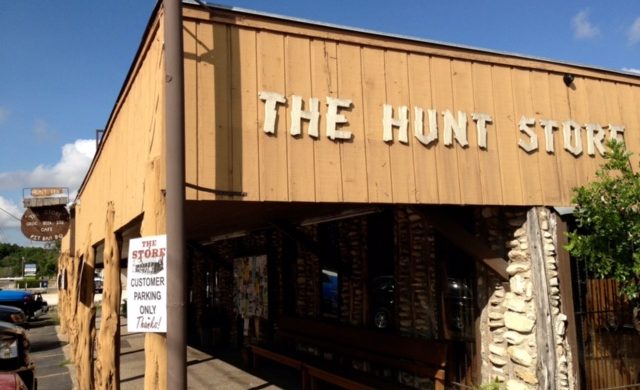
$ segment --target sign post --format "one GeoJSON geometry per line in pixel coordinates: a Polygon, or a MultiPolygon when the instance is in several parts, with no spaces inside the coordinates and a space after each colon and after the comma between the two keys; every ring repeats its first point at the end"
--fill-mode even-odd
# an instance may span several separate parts
{"type": "Polygon", "coordinates": [[[148,332],[163,333],[167,331],[167,290],[166,235],[139,238],[130,240],[129,247],[127,291],[127,324],[129,332],[148,332]]]}

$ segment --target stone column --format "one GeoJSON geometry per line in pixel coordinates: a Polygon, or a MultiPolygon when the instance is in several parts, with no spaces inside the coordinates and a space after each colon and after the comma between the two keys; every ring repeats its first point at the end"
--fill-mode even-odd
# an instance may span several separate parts
{"type": "MultiPolygon", "coordinates": [[[[513,239],[507,243],[509,263],[507,270],[509,277],[509,291],[497,284],[481,316],[482,352],[482,379],[485,384],[494,379],[505,382],[508,390],[535,389],[572,389],[575,383],[570,374],[571,355],[565,333],[567,316],[562,313],[557,268],[557,245],[555,241],[555,216],[546,208],[534,208],[529,210],[525,218],[523,213],[506,213],[503,223],[511,227],[513,239]]],[[[483,213],[486,217],[492,213],[483,213]]]]}

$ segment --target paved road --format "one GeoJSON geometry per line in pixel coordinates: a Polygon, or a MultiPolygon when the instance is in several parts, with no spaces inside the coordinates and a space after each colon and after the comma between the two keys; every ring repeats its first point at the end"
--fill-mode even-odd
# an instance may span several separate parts
{"type": "Polygon", "coordinates": [[[69,367],[69,362],[65,356],[63,350],[66,342],[59,340],[55,325],[51,314],[44,315],[37,321],[33,321],[28,332],[28,336],[31,343],[31,356],[36,365],[36,376],[38,379],[38,390],[61,390],[72,389],[72,382],[69,367]]]}

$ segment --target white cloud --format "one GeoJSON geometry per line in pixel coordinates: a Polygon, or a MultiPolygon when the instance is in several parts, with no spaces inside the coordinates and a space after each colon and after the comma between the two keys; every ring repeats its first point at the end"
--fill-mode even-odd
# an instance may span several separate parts
{"type": "Polygon", "coordinates": [[[20,205],[20,207],[10,200],[1,196],[0,197],[0,208],[3,210],[0,210],[0,229],[11,228],[15,228],[20,226],[20,220],[15,218],[21,218],[24,209],[20,205]]]}
{"type": "Polygon", "coordinates": [[[83,179],[86,173],[95,152],[95,140],[77,140],[73,143],[64,145],[62,149],[62,155],[60,161],[53,166],[39,165],[30,172],[26,171],[0,173],[0,190],[16,189],[34,187],[68,187],[71,192],[76,191],[83,179]]]}
{"type": "MultiPolygon", "coordinates": [[[[0,191],[20,193],[23,188],[36,187],[68,187],[70,192],[70,199],[74,198],[95,153],[95,140],[77,140],[73,143],[67,144],[62,147],[62,154],[60,160],[53,166],[41,165],[35,167],[32,171],[6,172],[0,173],[0,191]]],[[[0,195],[0,206],[4,211],[0,210],[0,242],[12,242],[21,245],[32,245],[22,235],[20,231],[20,221],[14,217],[21,218],[24,211],[19,199],[12,199],[0,195]]]]}
{"type": "Polygon", "coordinates": [[[7,108],[3,107],[0,106],[0,125],[2,124],[8,119],[9,115],[9,111],[7,108]]]}
{"type": "Polygon", "coordinates": [[[640,17],[639,17],[635,19],[628,31],[628,41],[630,45],[633,45],[639,42],[640,42],[640,17]]]}
{"type": "Polygon", "coordinates": [[[633,73],[635,73],[640,74],[640,69],[632,68],[623,68],[622,70],[626,72],[633,73]]]}
{"type": "Polygon", "coordinates": [[[20,231],[20,219],[24,211],[20,201],[22,189],[32,187],[68,187],[70,192],[70,200],[74,197],[85,175],[95,153],[95,140],[77,140],[62,147],[62,154],[59,161],[52,166],[44,165],[39,165],[31,171],[7,172],[0,172],[0,191],[5,192],[0,198],[0,242],[12,242],[21,245],[33,245],[33,242],[29,243],[22,235],[20,231]],[[15,194],[15,198],[13,195],[6,196],[10,193],[15,194]]]}
{"type": "Polygon", "coordinates": [[[588,10],[582,10],[572,18],[572,23],[574,34],[575,39],[589,39],[594,38],[600,35],[600,30],[595,26],[588,19],[588,10]]]}

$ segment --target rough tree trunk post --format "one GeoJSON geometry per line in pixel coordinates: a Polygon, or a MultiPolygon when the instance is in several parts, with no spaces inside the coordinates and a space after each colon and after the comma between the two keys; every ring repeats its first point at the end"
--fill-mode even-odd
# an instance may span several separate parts
{"type": "MultiPolygon", "coordinates": [[[[162,177],[164,170],[159,167],[160,159],[153,160],[148,163],[145,185],[145,201],[144,208],[145,212],[141,228],[141,236],[146,236],[162,234],[166,231],[165,200],[162,191],[162,177]]],[[[145,336],[145,367],[144,390],[167,390],[167,355],[166,334],[162,333],[147,333],[145,336]]]]}
{"type": "Polygon", "coordinates": [[[119,378],[119,358],[120,322],[119,311],[121,295],[120,272],[120,255],[117,241],[114,231],[114,221],[115,211],[113,202],[108,203],[105,228],[104,263],[104,282],[100,329],[98,339],[97,371],[96,380],[98,389],[109,389],[116,390],[120,389],[119,378]]]}
{"type": "Polygon", "coordinates": [[[68,252],[61,252],[59,256],[58,265],[58,276],[57,280],[58,296],[58,305],[57,309],[60,322],[60,332],[68,336],[69,328],[68,303],[68,291],[63,289],[62,285],[63,281],[61,275],[65,274],[67,269],[70,269],[70,260],[72,259],[68,252]]]}
{"type": "Polygon", "coordinates": [[[79,294],[80,294],[77,308],[78,312],[79,324],[78,342],[76,352],[76,365],[78,376],[78,385],[80,389],[86,390],[90,390],[94,389],[93,355],[95,335],[95,319],[96,309],[94,303],[94,275],[95,263],[94,248],[88,243],[84,252],[83,261],[78,278],[80,284],[79,294]]]}
{"type": "Polygon", "coordinates": [[[68,293],[66,296],[66,309],[69,343],[71,351],[71,359],[74,364],[77,364],[77,356],[79,328],[78,308],[79,286],[79,273],[81,260],[79,252],[72,257],[70,259],[67,270],[68,284],[68,293]]]}
{"type": "MultiPolygon", "coordinates": [[[[145,171],[145,177],[143,185],[144,191],[142,210],[144,216],[142,221],[140,233],[142,237],[146,236],[166,234],[166,206],[164,192],[166,188],[166,163],[164,155],[166,141],[164,131],[158,131],[165,128],[164,115],[158,115],[157,119],[160,123],[156,126],[150,127],[146,137],[152,140],[145,171]]],[[[145,367],[144,390],[167,390],[167,356],[166,333],[146,333],[145,338],[145,367]]],[[[161,8],[159,17],[160,23],[157,36],[164,36],[163,10],[161,8]]],[[[158,72],[158,83],[164,84],[165,72],[158,72]]],[[[158,103],[161,107],[165,105],[165,95],[161,93],[161,99],[158,103]]],[[[161,60],[160,69],[164,69],[164,54],[161,60]]],[[[173,315],[169,311],[167,315],[173,315]]]]}

